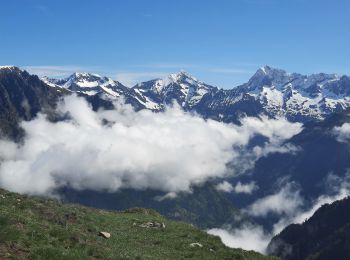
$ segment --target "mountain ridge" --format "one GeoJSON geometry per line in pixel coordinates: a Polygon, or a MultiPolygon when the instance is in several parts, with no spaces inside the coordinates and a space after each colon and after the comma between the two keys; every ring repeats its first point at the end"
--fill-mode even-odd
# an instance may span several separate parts
{"type": "MultiPolygon", "coordinates": [[[[127,94],[132,97],[144,108],[156,111],[161,111],[168,105],[176,101],[183,109],[198,112],[203,116],[232,123],[243,114],[253,116],[260,114],[265,114],[271,117],[285,116],[291,121],[299,121],[322,120],[330,114],[336,112],[340,112],[350,107],[350,76],[322,73],[307,75],[295,73],[288,73],[283,70],[270,67],[266,65],[258,69],[256,73],[246,83],[231,89],[218,88],[205,83],[183,71],[170,75],[163,79],[155,79],[139,83],[129,89],[121,83],[108,78],[99,76],[100,84],[95,83],[99,80],[88,81],[84,87],[77,81],[71,80],[71,84],[67,86],[67,80],[57,84],[57,80],[43,79],[46,83],[53,84],[90,95],[103,93],[107,96],[114,98],[127,94]],[[114,89],[110,92],[104,85],[106,81],[114,84],[114,89]],[[95,82],[94,87],[100,87],[98,92],[96,88],[94,93],[89,93],[92,83],[95,82]],[[79,84],[80,88],[74,88],[74,86],[79,84]],[[85,87],[85,92],[81,90],[85,87]]],[[[97,74],[88,74],[92,77],[97,77],[97,74]]]]}
{"type": "Polygon", "coordinates": [[[318,209],[312,216],[301,224],[292,224],[288,226],[271,240],[267,250],[269,254],[278,256],[285,260],[310,259],[349,259],[350,253],[349,243],[350,239],[349,233],[350,227],[349,219],[350,215],[350,197],[345,198],[329,204],[325,204],[318,209]]]}

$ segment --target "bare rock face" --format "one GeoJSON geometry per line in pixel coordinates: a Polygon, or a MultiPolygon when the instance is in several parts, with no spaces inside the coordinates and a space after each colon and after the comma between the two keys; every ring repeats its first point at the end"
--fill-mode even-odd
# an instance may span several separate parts
{"type": "Polygon", "coordinates": [[[99,231],[99,236],[101,236],[107,239],[108,239],[112,236],[111,235],[110,233],[101,231],[100,233],[99,231]]]}

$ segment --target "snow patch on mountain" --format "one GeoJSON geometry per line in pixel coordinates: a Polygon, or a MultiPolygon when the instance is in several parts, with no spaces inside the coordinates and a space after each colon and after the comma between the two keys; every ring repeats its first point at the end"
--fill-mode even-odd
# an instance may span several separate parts
{"type": "Polygon", "coordinates": [[[171,74],[167,77],[163,79],[157,79],[141,83],[133,87],[137,91],[148,97],[149,100],[163,104],[169,104],[174,100],[178,102],[182,107],[191,108],[195,106],[203,97],[206,94],[217,90],[217,88],[206,84],[185,72],[181,70],[181,72],[175,74],[171,74]]]}
{"type": "Polygon", "coordinates": [[[5,66],[0,66],[1,71],[3,69],[9,69],[10,70],[17,69],[17,67],[12,65],[3,65],[5,66]]]}

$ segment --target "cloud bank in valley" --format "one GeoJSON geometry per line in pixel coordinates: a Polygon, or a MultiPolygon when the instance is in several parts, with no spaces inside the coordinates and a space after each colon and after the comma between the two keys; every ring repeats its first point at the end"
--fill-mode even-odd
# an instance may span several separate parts
{"type": "MultiPolygon", "coordinates": [[[[57,188],[68,186],[78,190],[87,189],[112,192],[124,188],[144,189],[148,188],[169,192],[190,191],[191,185],[201,183],[211,178],[234,174],[235,165],[239,165],[242,152],[254,135],[260,134],[268,138],[269,142],[259,149],[272,150],[285,140],[301,131],[301,124],[290,123],[283,119],[270,120],[266,118],[244,118],[240,126],[205,119],[184,112],[175,105],[160,113],[156,113],[146,110],[135,112],[130,106],[123,104],[116,104],[116,109],[94,112],[85,100],[71,95],[58,105],[58,111],[62,114],[68,114],[70,119],[54,123],[49,121],[41,114],[34,120],[22,123],[26,136],[23,144],[19,145],[10,141],[1,140],[0,147],[0,185],[9,190],[23,193],[51,195],[57,188]]],[[[265,152],[253,155],[255,160],[265,152]]]]}
{"type": "Polygon", "coordinates": [[[271,238],[271,235],[265,232],[261,226],[250,224],[246,224],[239,228],[233,228],[229,227],[209,229],[208,233],[214,235],[215,235],[220,237],[223,243],[230,247],[235,248],[240,248],[248,250],[253,250],[264,253],[267,245],[271,238]]]}
{"type": "Polygon", "coordinates": [[[221,228],[210,229],[208,233],[219,236],[227,246],[235,248],[242,248],[248,250],[253,250],[264,253],[269,242],[271,241],[272,237],[282,231],[287,225],[294,223],[301,223],[312,216],[322,205],[342,199],[350,195],[350,170],[342,177],[330,174],[325,182],[328,184],[328,195],[321,195],[313,201],[308,207],[304,199],[301,195],[297,185],[293,183],[286,183],[279,190],[272,194],[266,196],[257,200],[244,210],[249,216],[256,217],[265,218],[272,214],[279,217],[270,231],[266,231],[262,226],[255,224],[244,224],[240,227],[225,226],[221,228]]]}

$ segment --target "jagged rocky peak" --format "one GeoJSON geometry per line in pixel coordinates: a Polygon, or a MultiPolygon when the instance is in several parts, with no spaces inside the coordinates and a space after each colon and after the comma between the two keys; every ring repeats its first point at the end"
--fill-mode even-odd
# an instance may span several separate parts
{"type": "Polygon", "coordinates": [[[119,97],[122,93],[126,91],[127,87],[126,87],[117,81],[107,77],[85,72],[76,72],[71,75],[65,78],[61,79],[55,79],[44,77],[42,79],[48,86],[63,88],[75,92],[83,93],[88,95],[105,94],[110,97],[119,97]]]}
{"type": "Polygon", "coordinates": [[[266,65],[261,67],[260,67],[256,73],[257,74],[261,74],[265,76],[272,77],[272,78],[284,76],[288,74],[285,70],[280,69],[271,67],[272,66],[266,65]]]}
{"type": "Polygon", "coordinates": [[[96,74],[89,73],[83,72],[76,72],[69,77],[70,78],[75,80],[79,82],[89,81],[87,82],[100,81],[102,79],[106,79],[106,77],[101,77],[100,75],[96,74]]]}
{"type": "Polygon", "coordinates": [[[165,89],[171,85],[176,85],[181,86],[185,88],[190,86],[195,88],[200,87],[204,87],[210,89],[215,89],[215,87],[206,84],[188,73],[188,72],[181,70],[181,71],[177,73],[173,73],[164,78],[161,78],[155,79],[137,84],[134,88],[135,88],[154,91],[159,93],[160,92],[165,89]]]}
{"type": "MultiPolygon", "coordinates": [[[[84,72],[76,72],[64,80],[66,85],[70,85],[75,84],[80,86],[81,87],[96,87],[99,85],[108,83],[109,84],[114,84],[114,82],[111,78],[103,77],[99,76],[101,75],[84,72]]],[[[65,86],[68,87],[70,86],[65,86]]]]}
{"type": "Polygon", "coordinates": [[[12,65],[7,65],[5,66],[0,66],[0,71],[3,72],[23,72],[20,68],[12,65]]]}
{"type": "Polygon", "coordinates": [[[306,90],[310,88],[315,89],[321,87],[329,82],[335,81],[341,78],[336,74],[331,74],[321,73],[308,75],[304,75],[297,73],[289,73],[284,70],[275,68],[265,65],[257,70],[257,71],[245,86],[250,90],[254,90],[261,89],[266,86],[275,88],[279,89],[292,86],[295,89],[301,89],[306,90]]]}
{"type": "Polygon", "coordinates": [[[186,82],[190,83],[197,82],[201,82],[187,72],[182,70],[180,72],[171,74],[168,77],[168,78],[170,81],[179,83],[182,82],[186,82]]]}
{"type": "Polygon", "coordinates": [[[69,88],[70,88],[74,85],[77,85],[82,88],[87,88],[96,87],[104,85],[116,85],[121,83],[115,81],[112,79],[107,77],[103,77],[97,74],[90,73],[84,72],[76,72],[66,78],[60,79],[54,79],[46,77],[41,78],[44,82],[54,84],[60,87],[69,88]]]}
{"type": "Polygon", "coordinates": [[[8,77],[8,79],[12,81],[13,79],[17,77],[26,78],[32,77],[34,78],[38,78],[37,75],[32,75],[27,72],[27,71],[20,68],[16,66],[10,65],[6,65],[8,66],[0,66],[0,75],[3,77],[8,77]]]}
{"type": "Polygon", "coordinates": [[[213,92],[217,90],[217,88],[209,85],[197,79],[188,73],[184,71],[179,71],[181,72],[171,74],[166,77],[162,79],[156,79],[140,83],[133,87],[134,90],[148,98],[148,99],[161,104],[168,104],[173,102],[174,100],[182,106],[185,107],[192,107],[198,103],[202,98],[205,95],[210,92],[213,92]]]}
{"type": "Polygon", "coordinates": [[[0,66],[0,70],[19,70],[19,68],[13,65],[3,65],[5,66],[0,66]]]}
{"type": "Polygon", "coordinates": [[[270,86],[281,87],[293,78],[298,76],[298,74],[290,74],[288,73],[284,70],[271,67],[267,65],[265,65],[257,70],[257,71],[251,78],[247,84],[248,85],[250,89],[261,88],[264,86],[270,86]]]}

